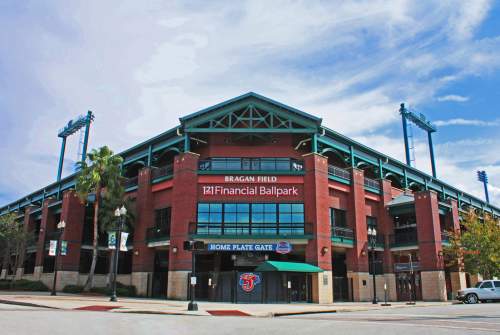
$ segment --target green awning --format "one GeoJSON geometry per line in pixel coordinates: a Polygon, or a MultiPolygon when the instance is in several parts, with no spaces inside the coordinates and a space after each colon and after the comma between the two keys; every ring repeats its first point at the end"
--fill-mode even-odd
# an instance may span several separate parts
{"type": "Polygon", "coordinates": [[[289,262],[271,261],[265,261],[254,270],[257,272],[294,272],[311,273],[315,273],[322,272],[325,271],[316,266],[310,264],[304,263],[289,262]]]}

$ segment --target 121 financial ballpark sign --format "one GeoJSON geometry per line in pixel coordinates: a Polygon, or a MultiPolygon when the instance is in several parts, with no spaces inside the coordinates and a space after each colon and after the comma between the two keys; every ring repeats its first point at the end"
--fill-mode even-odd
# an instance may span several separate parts
{"type": "Polygon", "coordinates": [[[239,196],[250,197],[254,196],[279,198],[282,197],[298,197],[302,195],[302,185],[303,181],[302,177],[294,176],[246,176],[233,175],[229,176],[206,176],[200,181],[201,185],[201,194],[204,196],[239,196]]]}

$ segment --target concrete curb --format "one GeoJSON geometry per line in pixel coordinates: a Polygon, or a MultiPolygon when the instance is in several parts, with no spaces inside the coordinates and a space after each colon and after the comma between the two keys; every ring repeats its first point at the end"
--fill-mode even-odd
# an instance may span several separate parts
{"type": "Polygon", "coordinates": [[[277,317],[286,316],[299,315],[318,314],[335,313],[339,312],[335,309],[333,310],[327,310],[307,311],[288,312],[284,312],[270,313],[270,317],[277,317]]]}
{"type": "Polygon", "coordinates": [[[55,309],[60,310],[60,308],[43,305],[36,304],[23,302],[13,301],[0,299],[0,304],[15,305],[29,307],[34,307],[51,309],[55,309]]]}

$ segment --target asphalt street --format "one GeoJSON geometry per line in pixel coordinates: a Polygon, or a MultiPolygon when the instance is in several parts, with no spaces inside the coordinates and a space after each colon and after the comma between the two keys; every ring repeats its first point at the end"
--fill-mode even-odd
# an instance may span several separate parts
{"type": "Polygon", "coordinates": [[[230,334],[234,335],[255,334],[383,334],[427,335],[434,334],[500,334],[500,304],[496,304],[457,305],[434,307],[417,307],[390,309],[365,312],[351,312],[304,315],[270,318],[239,317],[188,316],[137,314],[102,312],[50,310],[48,309],[0,304],[0,334],[44,334],[57,335],[104,334],[108,335],[141,334],[230,334]]]}

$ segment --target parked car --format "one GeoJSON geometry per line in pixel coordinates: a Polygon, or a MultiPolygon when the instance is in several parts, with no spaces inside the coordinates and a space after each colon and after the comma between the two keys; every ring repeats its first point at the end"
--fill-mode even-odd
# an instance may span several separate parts
{"type": "Polygon", "coordinates": [[[461,301],[467,304],[474,304],[480,301],[481,302],[497,300],[500,300],[500,280],[485,280],[480,282],[479,282],[472,288],[467,288],[463,290],[458,291],[457,300],[461,301]]]}

